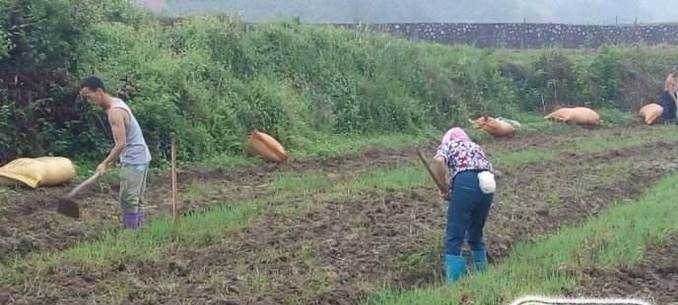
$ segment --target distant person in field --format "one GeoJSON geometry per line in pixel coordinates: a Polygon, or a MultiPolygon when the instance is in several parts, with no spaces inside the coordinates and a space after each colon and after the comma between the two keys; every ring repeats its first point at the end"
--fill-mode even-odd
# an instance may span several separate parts
{"type": "Polygon", "coordinates": [[[148,168],[151,156],[140,127],[131,110],[122,100],[108,94],[101,79],[95,76],[91,76],[84,79],[81,86],[80,95],[96,106],[103,108],[106,112],[115,144],[106,158],[95,169],[100,172],[105,172],[119,160],[121,166],[120,177],[120,195],[119,199],[123,213],[123,227],[129,229],[137,229],[144,221],[144,216],[142,208],[142,199],[145,192],[148,168]]]}
{"type": "Polygon", "coordinates": [[[485,269],[487,262],[486,248],[483,239],[483,230],[492,202],[495,189],[494,172],[493,166],[480,146],[470,140],[467,134],[460,128],[454,127],[445,134],[433,160],[432,169],[437,180],[448,188],[438,190],[441,196],[446,199],[448,206],[446,231],[444,241],[444,259],[447,283],[452,283],[467,274],[466,261],[462,254],[462,245],[465,238],[470,246],[474,270],[481,271],[485,269]]]}
{"type": "Polygon", "coordinates": [[[662,117],[662,121],[666,124],[674,123],[678,121],[677,115],[678,101],[678,72],[671,72],[668,76],[665,82],[665,90],[660,94],[659,99],[659,104],[663,107],[662,117]]]}

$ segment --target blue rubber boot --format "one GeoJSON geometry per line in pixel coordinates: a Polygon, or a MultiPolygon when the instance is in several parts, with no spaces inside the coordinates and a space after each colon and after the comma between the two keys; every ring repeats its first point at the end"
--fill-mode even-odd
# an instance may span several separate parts
{"type": "Polygon", "coordinates": [[[467,275],[466,266],[466,261],[463,256],[445,255],[446,279],[447,283],[451,284],[458,280],[461,277],[467,275]]]}
{"type": "Polygon", "coordinates": [[[486,250],[474,250],[476,251],[472,251],[473,269],[477,272],[481,272],[486,269],[487,261],[487,257],[486,250]]]}

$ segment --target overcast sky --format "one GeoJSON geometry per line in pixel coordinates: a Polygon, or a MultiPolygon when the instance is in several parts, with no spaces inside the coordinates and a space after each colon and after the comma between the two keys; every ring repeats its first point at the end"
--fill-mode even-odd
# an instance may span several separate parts
{"type": "Polygon", "coordinates": [[[346,0],[342,1],[330,0],[166,0],[164,12],[172,14],[182,14],[194,12],[223,12],[240,14],[248,21],[259,21],[275,19],[288,19],[298,15],[303,22],[372,22],[377,23],[396,22],[541,22],[591,24],[633,23],[636,19],[639,23],[678,22],[678,0],[487,0],[346,0]]]}

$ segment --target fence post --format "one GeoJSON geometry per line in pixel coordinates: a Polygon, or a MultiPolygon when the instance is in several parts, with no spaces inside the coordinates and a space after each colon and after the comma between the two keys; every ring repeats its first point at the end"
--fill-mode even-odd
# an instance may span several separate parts
{"type": "Polygon", "coordinates": [[[172,213],[174,222],[178,221],[177,220],[177,184],[176,161],[176,137],[175,133],[171,133],[171,184],[172,192],[171,190],[172,213]]]}

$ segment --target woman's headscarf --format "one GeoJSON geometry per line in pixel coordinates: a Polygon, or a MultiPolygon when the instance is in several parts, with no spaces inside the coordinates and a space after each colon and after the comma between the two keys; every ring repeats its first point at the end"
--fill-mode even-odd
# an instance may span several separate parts
{"type": "Polygon", "coordinates": [[[454,127],[447,131],[443,136],[441,144],[445,144],[451,141],[453,141],[470,142],[470,138],[468,136],[464,131],[464,130],[458,127],[454,127]]]}

